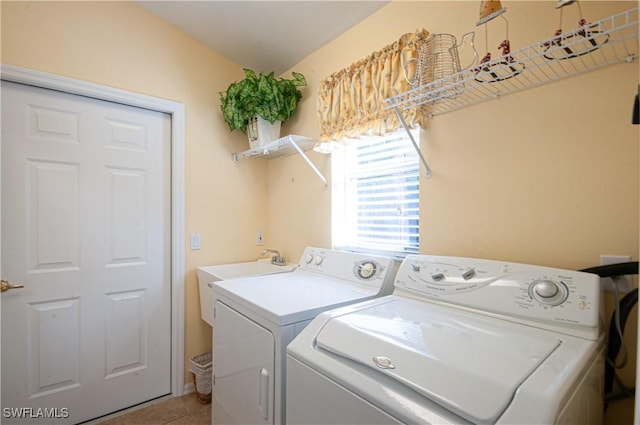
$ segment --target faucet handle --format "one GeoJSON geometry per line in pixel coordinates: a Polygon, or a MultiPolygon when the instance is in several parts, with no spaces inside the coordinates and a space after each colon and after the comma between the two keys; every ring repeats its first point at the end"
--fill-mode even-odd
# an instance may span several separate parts
{"type": "Polygon", "coordinates": [[[264,255],[268,253],[272,253],[274,254],[271,259],[271,263],[275,265],[286,265],[286,262],[284,258],[280,255],[279,251],[271,249],[264,249],[260,255],[264,255]]]}

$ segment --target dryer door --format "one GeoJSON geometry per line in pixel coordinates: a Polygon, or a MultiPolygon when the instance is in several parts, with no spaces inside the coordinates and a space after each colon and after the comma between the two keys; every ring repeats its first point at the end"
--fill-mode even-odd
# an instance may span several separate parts
{"type": "Polygon", "coordinates": [[[274,338],[271,332],[220,301],[215,303],[213,350],[214,400],[214,423],[255,424],[273,424],[274,392],[274,338]]]}

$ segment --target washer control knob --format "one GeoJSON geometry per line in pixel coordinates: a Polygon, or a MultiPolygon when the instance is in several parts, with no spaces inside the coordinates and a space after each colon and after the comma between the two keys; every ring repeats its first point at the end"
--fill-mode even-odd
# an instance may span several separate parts
{"type": "Polygon", "coordinates": [[[554,297],[558,294],[559,290],[558,285],[554,282],[550,280],[540,280],[534,284],[533,289],[537,295],[543,298],[549,299],[554,297]]]}
{"type": "Polygon", "coordinates": [[[468,280],[475,276],[475,269],[471,268],[468,269],[462,273],[462,276],[464,280],[468,280]]]}
{"type": "Polygon", "coordinates": [[[431,274],[431,278],[435,281],[440,281],[444,279],[445,277],[445,275],[441,272],[435,272],[431,274]]]}
{"type": "Polygon", "coordinates": [[[532,299],[536,300],[545,306],[557,306],[563,304],[567,299],[570,292],[565,283],[561,281],[559,282],[546,278],[535,280],[529,285],[529,294],[532,299]]]}
{"type": "Polygon", "coordinates": [[[371,277],[375,274],[376,270],[376,266],[373,262],[369,261],[368,261],[361,263],[358,269],[358,274],[361,278],[366,279],[370,278],[371,277]]]}
{"type": "Polygon", "coordinates": [[[307,254],[305,258],[305,261],[308,265],[309,264],[313,261],[313,257],[314,258],[312,254],[307,254]]]}
{"type": "Polygon", "coordinates": [[[325,259],[321,256],[319,255],[315,257],[315,263],[316,265],[320,265],[323,261],[325,259]]]}

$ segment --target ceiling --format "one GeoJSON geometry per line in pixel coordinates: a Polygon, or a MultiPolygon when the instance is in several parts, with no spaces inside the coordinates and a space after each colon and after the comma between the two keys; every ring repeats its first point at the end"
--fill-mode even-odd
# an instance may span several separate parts
{"type": "Polygon", "coordinates": [[[389,0],[350,0],[328,1],[307,0],[289,1],[251,1],[237,0],[233,1],[211,0],[189,1],[182,0],[166,1],[154,1],[138,0],[138,4],[244,68],[248,68],[267,73],[274,71],[278,75],[289,69],[311,53],[337,37],[391,1],[389,0]]]}

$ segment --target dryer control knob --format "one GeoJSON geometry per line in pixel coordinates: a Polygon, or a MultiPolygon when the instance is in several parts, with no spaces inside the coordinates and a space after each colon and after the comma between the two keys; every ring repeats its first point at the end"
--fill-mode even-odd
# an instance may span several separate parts
{"type": "Polygon", "coordinates": [[[314,258],[312,254],[307,254],[305,258],[305,261],[308,265],[309,264],[313,261],[313,257],[314,258]]]}
{"type": "Polygon", "coordinates": [[[550,280],[540,280],[534,284],[533,289],[537,295],[543,298],[553,298],[558,294],[559,290],[558,285],[554,282],[550,280]]]}
{"type": "Polygon", "coordinates": [[[375,274],[376,270],[376,266],[373,262],[369,261],[368,261],[361,263],[358,269],[358,274],[361,278],[366,279],[370,278],[371,277],[375,274]]]}
{"type": "Polygon", "coordinates": [[[316,265],[320,265],[323,261],[323,257],[319,255],[315,257],[315,263],[316,265]]]}

